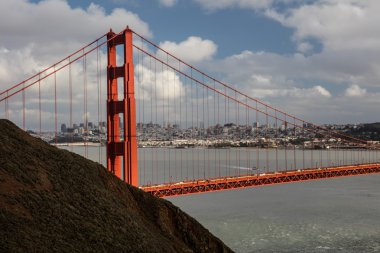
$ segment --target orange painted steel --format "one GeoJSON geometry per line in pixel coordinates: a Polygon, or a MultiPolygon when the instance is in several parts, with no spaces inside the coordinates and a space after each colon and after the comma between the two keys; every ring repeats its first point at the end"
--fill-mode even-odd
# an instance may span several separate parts
{"type": "Polygon", "coordinates": [[[108,52],[107,81],[107,169],[128,183],[137,186],[138,184],[137,148],[136,129],[136,110],[134,90],[133,48],[132,45],[132,31],[128,28],[118,35],[111,31],[107,34],[108,41],[107,44],[108,52]],[[121,66],[116,66],[116,45],[124,45],[124,64],[121,66]],[[118,78],[123,78],[123,99],[119,101],[118,78]],[[124,128],[123,138],[120,138],[121,134],[120,123],[120,114],[123,114],[123,130],[124,128]]]}
{"type": "Polygon", "coordinates": [[[167,197],[202,193],[242,188],[263,186],[268,185],[288,183],[332,178],[350,176],[354,176],[366,174],[380,173],[380,163],[376,163],[372,164],[352,165],[335,167],[312,169],[308,169],[293,171],[287,171],[253,175],[234,177],[225,177],[193,181],[188,181],[176,183],[139,187],[141,189],[158,197],[167,197]]]}

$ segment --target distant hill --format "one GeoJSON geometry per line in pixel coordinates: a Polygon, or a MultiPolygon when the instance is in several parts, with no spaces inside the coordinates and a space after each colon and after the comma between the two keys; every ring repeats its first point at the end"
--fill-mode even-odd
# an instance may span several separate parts
{"type": "Polygon", "coordinates": [[[233,252],[194,219],[166,200],[156,198],[136,188],[124,183],[108,172],[99,164],[67,151],[58,149],[38,139],[32,137],[7,120],[0,120],[0,252],[143,252],[233,252]]]}
{"type": "Polygon", "coordinates": [[[346,132],[351,135],[355,136],[364,140],[367,140],[380,141],[380,123],[367,123],[363,124],[360,124],[357,128],[353,129],[348,129],[346,132]]]}

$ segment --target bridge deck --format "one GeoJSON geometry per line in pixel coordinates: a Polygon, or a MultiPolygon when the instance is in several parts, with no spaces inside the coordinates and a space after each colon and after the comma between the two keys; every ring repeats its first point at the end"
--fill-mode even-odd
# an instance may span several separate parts
{"type": "Polygon", "coordinates": [[[246,176],[226,177],[181,182],[146,186],[142,186],[139,188],[155,196],[160,197],[166,197],[184,195],[216,191],[227,190],[238,188],[254,187],[267,185],[287,183],[331,178],[349,176],[353,176],[367,174],[380,173],[380,163],[352,165],[324,168],[312,169],[308,169],[292,171],[273,172],[271,173],[250,175],[246,176]]]}

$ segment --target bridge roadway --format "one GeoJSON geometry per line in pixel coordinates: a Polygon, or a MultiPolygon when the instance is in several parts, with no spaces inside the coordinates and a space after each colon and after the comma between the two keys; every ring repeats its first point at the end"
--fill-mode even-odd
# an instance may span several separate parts
{"type": "Polygon", "coordinates": [[[208,179],[204,179],[174,183],[168,183],[156,185],[148,185],[142,186],[139,188],[155,196],[160,197],[167,197],[184,195],[234,189],[287,183],[313,180],[317,180],[340,177],[361,175],[366,174],[380,173],[380,163],[371,163],[369,164],[361,164],[322,168],[275,172],[251,175],[239,176],[232,176],[208,179]]]}

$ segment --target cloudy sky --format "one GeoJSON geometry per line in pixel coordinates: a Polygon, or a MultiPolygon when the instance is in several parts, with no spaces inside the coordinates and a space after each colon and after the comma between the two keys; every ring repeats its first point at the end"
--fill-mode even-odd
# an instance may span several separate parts
{"type": "Polygon", "coordinates": [[[226,82],[250,95],[307,120],[320,124],[327,123],[352,123],[380,121],[379,105],[380,97],[380,25],[380,0],[227,0],[106,0],[100,1],[48,0],[38,1],[16,0],[0,0],[0,85],[1,91],[9,87],[105,33],[112,27],[117,32],[127,25],[174,54],[207,72],[215,74],[226,82]]]}

